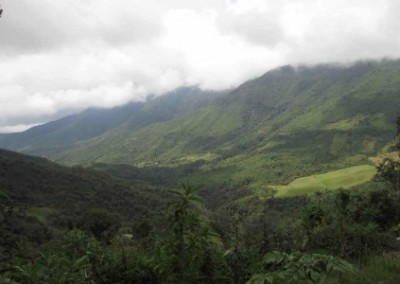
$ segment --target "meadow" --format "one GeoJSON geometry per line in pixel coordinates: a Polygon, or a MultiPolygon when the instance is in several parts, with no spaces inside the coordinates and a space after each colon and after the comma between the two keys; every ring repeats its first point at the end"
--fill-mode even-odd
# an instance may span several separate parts
{"type": "Polygon", "coordinates": [[[274,189],[277,190],[276,197],[286,197],[304,194],[309,194],[323,191],[329,189],[329,190],[341,188],[347,189],[360,184],[370,181],[376,173],[376,167],[369,165],[362,165],[358,166],[349,167],[338,170],[332,171],[326,173],[298,178],[286,185],[270,186],[274,189]]]}

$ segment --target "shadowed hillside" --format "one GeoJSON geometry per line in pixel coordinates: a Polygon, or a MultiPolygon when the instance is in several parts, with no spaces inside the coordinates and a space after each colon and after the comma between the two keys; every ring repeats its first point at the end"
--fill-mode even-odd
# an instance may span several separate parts
{"type": "Polygon", "coordinates": [[[3,150],[0,150],[0,188],[8,195],[29,207],[50,208],[68,215],[79,215],[91,208],[102,208],[117,213],[125,220],[141,219],[153,216],[160,210],[164,209],[162,191],[144,187],[128,185],[107,175],[78,167],[70,168],[60,166],[44,159],[27,156],[3,150]]]}

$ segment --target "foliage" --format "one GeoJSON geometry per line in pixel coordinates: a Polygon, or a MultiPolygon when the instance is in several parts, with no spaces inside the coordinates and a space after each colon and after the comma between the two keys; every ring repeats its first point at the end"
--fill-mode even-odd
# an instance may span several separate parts
{"type": "Polygon", "coordinates": [[[353,266],[348,262],[340,258],[328,255],[314,253],[312,254],[305,254],[298,252],[291,253],[273,252],[268,254],[264,257],[263,262],[268,272],[253,275],[247,283],[252,284],[277,283],[324,283],[329,275],[334,272],[350,272],[354,271],[353,266]]]}
{"type": "Polygon", "coordinates": [[[81,220],[81,227],[90,233],[99,240],[110,241],[119,229],[121,225],[120,219],[117,215],[107,211],[107,210],[95,208],[87,211],[83,216],[81,220]]]}
{"type": "Polygon", "coordinates": [[[396,127],[395,146],[394,146],[397,151],[398,159],[391,158],[385,157],[377,167],[377,173],[375,177],[376,181],[381,181],[386,183],[395,191],[400,192],[400,134],[400,116],[397,117],[396,123],[396,127]]]}
{"type": "Polygon", "coordinates": [[[3,150],[0,150],[0,186],[6,194],[14,196],[15,201],[23,204],[27,204],[31,207],[53,209],[48,216],[48,221],[64,229],[70,224],[76,227],[79,217],[92,208],[99,208],[118,214],[125,221],[134,221],[159,215],[164,209],[163,203],[167,201],[167,195],[163,192],[150,187],[134,184],[130,184],[101,173],[81,167],[70,168],[61,166],[41,158],[32,157],[3,150]]]}
{"type": "Polygon", "coordinates": [[[377,181],[381,181],[386,183],[395,191],[399,192],[400,190],[400,161],[398,160],[394,160],[390,158],[384,158],[382,162],[379,165],[377,169],[377,173],[375,177],[376,182],[377,181]]]}
{"type": "Polygon", "coordinates": [[[51,237],[51,233],[46,226],[45,226],[36,219],[32,217],[27,216],[24,210],[16,205],[15,199],[0,191],[0,267],[0,271],[9,269],[9,263],[12,258],[26,249],[27,250],[26,254],[29,254],[29,244],[38,245],[48,242],[51,237]]]}
{"type": "Polygon", "coordinates": [[[207,222],[201,215],[201,211],[197,206],[203,201],[196,193],[196,188],[184,183],[181,190],[172,190],[170,191],[175,197],[169,205],[171,212],[169,229],[172,234],[167,242],[164,243],[164,250],[168,251],[175,256],[171,263],[173,267],[169,268],[176,273],[176,279],[181,282],[190,281],[204,281],[207,283],[213,283],[218,278],[217,274],[218,266],[216,262],[218,258],[219,236],[212,231],[207,222]]]}

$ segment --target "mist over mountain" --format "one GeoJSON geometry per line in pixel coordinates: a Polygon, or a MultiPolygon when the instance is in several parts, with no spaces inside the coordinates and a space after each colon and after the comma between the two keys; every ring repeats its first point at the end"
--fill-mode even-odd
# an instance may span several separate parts
{"type": "Polygon", "coordinates": [[[123,124],[128,125],[134,129],[142,127],[152,123],[168,120],[176,116],[189,112],[194,108],[199,107],[207,103],[212,97],[217,96],[217,92],[208,91],[202,91],[196,87],[185,87],[169,93],[162,97],[153,98],[149,98],[147,103],[140,102],[130,103],[124,106],[107,109],[91,108],[77,114],[68,116],[45,124],[34,127],[26,131],[20,133],[6,134],[0,134],[0,143],[6,148],[32,154],[46,156],[50,156],[74,147],[75,143],[96,137],[108,131],[115,129],[123,124]]]}
{"type": "Polygon", "coordinates": [[[192,179],[201,181],[201,176],[208,175],[208,182],[217,184],[225,182],[239,183],[246,179],[255,184],[286,183],[296,177],[349,166],[368,163],[368,159],[377,154],[388,145],[393,135],[392,126],[400,104],[400,61],[386,60],[360,62],[350,65],[319,65],[312,67],[303,66],[297,67],[285,66],[271,71],[232,90],[224,92],[203,91],[195,87],[179,89],[163,96],[151,99],[145,103],[133,103],[113,109],[93,109],[30,129],[21,133],[0,136],[0,143],[2,147],[26,153],[44,156],[67,165],[82,164],[89,165],[97,163],[122,164],[138,167],[173,167],[202,163],[192,175],[192,179]]]}

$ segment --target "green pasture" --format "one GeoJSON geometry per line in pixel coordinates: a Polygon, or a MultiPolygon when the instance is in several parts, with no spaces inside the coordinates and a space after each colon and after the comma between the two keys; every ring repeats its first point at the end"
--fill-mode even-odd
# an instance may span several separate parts
{"type": "Polygon", "coordinates": [[[312,193],[325,190],[327,189],[348,188],[370,181],[376,172],[375,167],[370,165],[361,165],[359,166],[355,166],[316,175],[313,175],[296,179],[287,185],[270,186],[277,191],[276,196],[279,197],[285,197],[312,193]]]}

